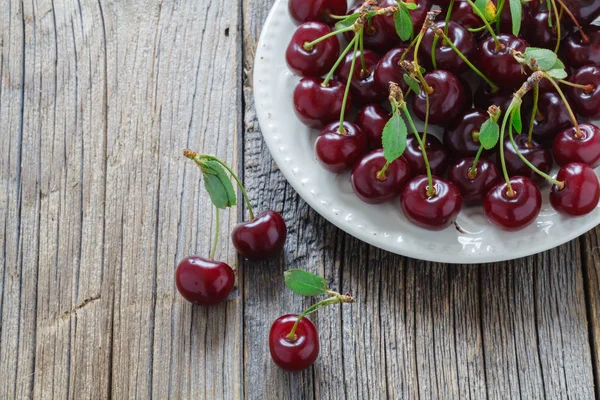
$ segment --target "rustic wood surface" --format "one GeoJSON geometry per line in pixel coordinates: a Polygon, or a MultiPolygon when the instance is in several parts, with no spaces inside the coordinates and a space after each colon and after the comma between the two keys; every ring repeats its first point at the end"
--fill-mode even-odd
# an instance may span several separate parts
{"type": "MultiPolygon", "coordinates": [[[[588,399],[599,396],[600,340],[600,228],[550,252],[512,262],[477,266],[450,266],[402,258],[366,245],[338,230],[310,209],[287,184],[264,146],[253,106],[251,73],[255,46],[273,0],[121,0],[7,0],[0,10],[0,381],[0,398],[73,399],[240,399],[412,399],[553,398],[588,399]],[[210,309],[195,307],[182,300],[174,287],[173,272],[178,259],[193,253],[207,253],[211,242],[212,213],[195,166],[183,160],[180,151],[187,146],[220,156],[241,172],[253,203],[260,209],[272,208],[283,213],[290,230],[284,255],[267,263],[238,261],[227,240],[221,240],[220,257],[237,267],[237,286],[229,302],[210,309]],[[287,268],[301,268],[325,275],[335,289],[355,294],[357,304],[321,310],[313,319],[320,330],[322,354],[313,368],[298,374],[283,373],[270,362],[266,339],[271,322],[281,314],[300,311],[310,303],[284,289],[281,278],[287,268]]],[[[243,208],[224,213],[223,233],[243,217],[243,208]]]]}

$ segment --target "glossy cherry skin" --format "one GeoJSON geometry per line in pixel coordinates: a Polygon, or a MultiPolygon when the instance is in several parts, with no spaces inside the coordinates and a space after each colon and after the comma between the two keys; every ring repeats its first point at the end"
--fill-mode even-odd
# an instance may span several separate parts
{"type": "MultiPolygon", "coordinates": [[[[403,54],[406,50],[408,46],[400,46],[390,50],[381,58],[376,67],[374,73],[374,78],[382,92],[387,94],[389,91],[389,83],[394,82],[398,84],[404,93],[409,89],[403,77],[405,73],[404,69],[400,67],[399,62],[403,54]]],[[[410,51],[406,55],[405,60],[411,62],[414,58],[414,52],[410,51]]]]}
{"type": "MultiPolygon", "coordinates": [[[[379,60],[379,56],[375,53],[369,50],[365,50],[364,55],[367,71],[362,71],[360,56],[361,52],[357,51],[357,57],[351,86],[351,90],[354,102],[362,104],[378,103],[387,98],[387,91],[381,91],[379,86],[374,79],[374,72],[379,60]]],[[[353,55],[351,51],[345,58],[337,71],[337,75],[342,82],[347,82],[350,72],[353,55]]]]}
{"type": "Polygon", "coordinates": [[[474,161],[474,157],[469,157],[458,160],[449,170],[447,179],[458,187],[464,202],[469,203],[481,202],[490,189],[496,185],[501,181],[501,175],[499,170],[493,162],[483,157],[479,159],[476,168],[475,176],[470,174],[474,161]]]}
{"type": "MultiPolygon", "coordinates": [[[[473,9],[469,3],[465,1],[455,1],[452,10],[450,19],[455,22],[459,24],[466,29],[469,28],[479,28],[485,25],[479,16],[473,12],[473,9]]],[[[443,8],[442,15],[446,15],[447,11],[447,6],[443,8]]]]}
{"type": "Polygon", "coordinates": [[[573,216],[579,216],[584,215],[594,210],[598,205],[600,198],[600,183],[596,174],[592,168],[585,164],[579,163],[571,163],[562,167],[559,171],[556,179],[565,184],[564,188],[560,189],[554,184],[551,190],[550,199],[553,208],[558,211],[573,216]]]}
{"type": "Polygon", "coordinates": [[[405,159],[401,157],[397,159],[389,165],[383,177],[378,177],[378,174],[386,164],[386,162],[382,148],[371,152],[364,156],[355,166],[351,175],[351,183],[356,194],[363,201],[370,204],[380,204],[391,200],[400,193],[411,178],[410,168],[405,159]]]}
{"type": "MultiPolygon", "coordinates": [[[[552,27],[550,27],[548,23],[549,13],[547,10],[541,10],[531,20],[532,26],[531,24],[527,30],[527,38],[529,43],[533,46],[554,49],[556,45],[558,36],[557,37],[555,14],[552,12],[552,27]]],[[[561,40],[566,37],[568,30],[561,26],[561,40]]]]}
{"type": "Polygon", "coordinates": [[[217,304],[227,299],[232,290],[235,281],[235,277],[233,269],[225,263],[208,259],[198,256],[190,256],[181,261],[178,265],[176,270],[175,277],[176,285],[181,295],[188,301],[198,305],[212,305],[217,304]]]}
{"type": "Polygon", "coordinates": [[[283,248],[287,235],[287,228],[285,222],[280,214],[274,211],[270,210],[261,213],[252,220],[236,225],[231,234],[233,244],[239,254],[244,257],[255,260],[266,259],[273,257],[279,254],[283,248]]]}
{"type": "Polygon", "coordinates": [[[600,66],[591,65],[585,66],[575,71],[569,78],[570,82],[582,85],[591,85],[592,89],[589,91],[576,88],[569,86],[566,89],[570,104],[575,111],[586,118],[596,119],[600,118],[600,66]]]}
{"type": "Polygon", "coordinates": [[[302,0],[289,0],[288,5],[288,9],[291,19],[297,24],[313,21],[324,22],[331,25],[337,21],[332,19],[328,16],[331,14],[341,16],[346,14],[348,8],[347,4],[347,0],[314,0],[310,1],[302,0]]]}
{"type": "Polygon", "coordinates": [[[572,67],[577,68],[587,65],[593,65],[600,66],[600,27],[590,27],[585,29],[585,32],[589,38],[589,42],[584,42],[578,30],[569,34],[567,38],[563,41],[561,49],[562,53],[561,59],[566,63],[572,67]]]}
{"type": "Polygon", "coordinates": [[[579,126],[583,136],[579,139],[576,135],[576,131],[574,127],[569,128],[562,131],[555,138],[553,144],[553,152],[557,164],[563,166],[567,164],[575,162],[587,164],[593,168],[600,166],[600,129],[595,125],[588,123],[581,123],[579,126]]]}
{"type": "Polygon", "coordinates": [[[597,0],[564,0],[565,6],[570,10],[581,25],[585,26],[589,24],[595,20],[600,14],[600,2],[597,0]]]}
{"type": "MultiPolygon", "coordinates": [[[[551,152],[535,141],[528,142],[528,134],[519,134],[513,136],[519,152],[530,162],[541,171],[548,174],[553,166],[553,161],[551,152]]],[[[504,142],[504,152],[505,162],[509,175],[514,176],[523,176],[538,182],[543,182],[543,178],[537,174],[522,161],[518,156],[508,137],[504,142]]]]}
{"type": "Polygon", "coordinates": [[[308,22],[299,26],[293,35],[289,44],[286,50],[286,61],[288,66],[295,74],[303,76],[320,76],[326,74],[332,68],[338,57],[339,53],[339,42],[337,37],[331,37],[320,42],[314,45],[312,49],[308,50],[304,49],[305,44],[313,41],[331,32],[331,28],[323,23],[317,22],[308,22]]]}
{"type": "Polygon", "coordinates": [[[302,318],[299,323],[295,332],[296,336],[296,340],[292,341],[288,340],[287,336],[291,331],[298,316],[293,314],[288,314],[280,317],[272,324],[269,335],[269,346],[272,359],[279,368],[290,372],[299,371],[308,368],[315,362],[318,357],[320,348],[319,338],[317,330],[313,323],[306,317],[302,318]]]}
{"type": "MultiPolygon", "coordinates": [[[[544,142],[552,140],[561,131],[572,125],[572,121],[564,104],[558,94],[554,92],[547,92],[545,93],[540,93],[538,104],[538,111],[534,122],[533,133],[536,138],[544,142]]],[[[525,120],[529,121],[529,112],[523,115],[525,120]]],[[[524,122],[524,126],[528,126],[529,122],[524,122]]]]}
{"type": "MultiPolygon", "coordinates": [[[[433,93],[429,94],[430,107],[429,120],[430,124],[441,125],[450,124],[470,106],[472,101],[470,91],[462,80],[455,75],[448,71],[442,70],[436,70],[428,73],[424,76],[425,80],[433,90],[433,93]]],[[[424,121],[426,113],[426,95],[422,87],[420,93],[414,97],[413,106],[414,114],[420,119],[424,121]]]]}
{"type": "MultiPolygon", "coordinates": [[[[491,88],[483,81],[481,81],[474,93],[474,107],[487,110],[489,106],[494,105],[499,106],[503,112],[507,110],[513,98],[514,90],[510,89],[507,90],[502,88],[498,91],[492,94],[491,88]]],[[[532,107],[532,92],[530,91],[522,98],[523,102],[521,108],[524,115],[526,111],[530,111],[532,107]]]]}
{"type": "Polygon", "coordinates": [[[518,87],[526,80],[527,76],[523,74],[520,65],[511,54],[510,50],[511,48],[524,53],[528,46],[527,42],[510,34],[502,34],[497,35],[499,42],[504,46],[498,50],[494,41],[491,37],[484,40],[480,45],[478,57],[478,65],[483,74],[497,84],[501,84],[504,87],[518,87]]]}
{"type": "MultiPolygon", "coordinates": [[[[300,80],[293,93],[293,100],[294,110],[299,120],[304,124],[312,128],[321,128],[331,122],[338,120],[342,109],[345,84],[333,79],[329,81],[328,86],[322,86],[323,78],[307,77],[300,80]]],[[[346,103],[346,112],[349,111],[352,99],[350,93],[346,103]]]]}
{"type": "MultiPolygon", "coordinates": [[[[444,145],[434,136],[429,134],[426,138],[427,154],[431,170],[433,175],[443,175],[448,167],[449,157],[444,145]]],[[[419,175],[426,174],[426,168],[421,150],[418,142],[413,133],[407,137],[406,149],[403,156],[408,163],[413,174],[414,175],[419,175]]],[[[422,136],[422,133],[418,133],[422,136]]]]}
{"type": "Polygon", "coordinates": [[[385,126],[391,117],[389,112],[384,108],[377,104],[371,104],[362,108],[358,113],[356,117],[355,122],[361,129],[365,135],[367,140],[368,149],[378,149],[382,147],[382,133],[385,126]]]}
{"type": "Polygon", "coordinates": [[[491,223],[496,226],[504,230],[511,231],[521,230],[531,224],[537,217],[541,209],[542,197],[539,189],[534,182],[529,179],[524,177],[517,176],[509,179],[514,193],[512,198],[508,196],[508,188],[506,182],[501,182],[490,190],[486,195],[484,199],[484,212],[491,223]]]}
{"type": "MultiPolygon", "coordinates": [[[[480,148],[480,144],[478,136],[480,128],[485,121],[489,119],[488,113],[480,109],[469,109],[459,118],[452,125],[447,127],[444,132],[443,142],[449,153],[454,157],[466,157],[475,156],[480,148]]],[[[483,154],[490,155],[495,151],[484,150],[483,154]]]]}
{"type": "Polygon", "coordinates": [[[361,129],[356,124],[348,122],[344,122],[344,126],[346,133],[342,135],[338,132],[339,128],[339,122],[335,122],[328,125],[322,130],[315,143],[315,149],[317,157],[323,167],[332,172],[338,173],[348,169],[352,168],[365,153],[367,148],[367,141],[365,136],[361,129]]]}
{"type": "MultiPolygon", "coordinates": [[[[456,22],[448,21],[447,36],[451,41],[463,54],[469,61],[473,62],[477,55],[477,43],[474,37],[471,33],[456,22]]],[[[457,75],[469,70],[468,66],[445,41],[440,38],[437,42],[435,52],[437,68],[449,71],[457,75]]],[[[432,63],[432,50],[435,34],[432,29],[428,29],[423,37],[422,41],[421,50],[427,63],[432,63]]],[[[445,26],[445,21],[436,22],[434,26],[443,30],[445,26]]]]}
{"type": "Polygon", "coordinates": [[[442,230],[453,224],[461,209],[462,205],[462,197],[458,188],[452,183],[448,181],[434,176],[432,181],[436,193],[432,196],[428,196],[427,192],[428,186],[428,179],[426,175],[421,175],[414,178],[407,184],[402,192],[401,199],[401,205],[405,215],[409,221],[418,226],[429,230],[436,231],[442,230]]]}
{"type": "MultiPolygon", "coordinates": [[[[397,34],[394,27],[393,20],[389,21],[389,17],[383,16],[374,16],[364,28],[364,46],[367,48],[382,54],[400,43],[400,39],[397,34]]],[[[345,38],[349,41],[354,37],[354,31],[344,33],[345,38]]],[[[350,14],[355,13],[361,7],[359,5],[351,9],[350,14]]],[[[382,4],[380,7],[384,7],[382,4]]]]}

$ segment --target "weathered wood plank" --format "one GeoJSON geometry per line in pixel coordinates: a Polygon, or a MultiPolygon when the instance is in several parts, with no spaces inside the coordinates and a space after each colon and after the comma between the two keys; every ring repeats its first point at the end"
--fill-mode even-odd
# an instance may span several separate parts
{"type": "Polygon", "coordinates": [[[581,238],[582,245],[583,271],[583,280],[586,297],[588,317],[590,342],[592,347],[592,359],[594,370],[596,397],[600,397],[600,378],[599,374],[600,368],[600,228],[595,228],[581,238]]]}

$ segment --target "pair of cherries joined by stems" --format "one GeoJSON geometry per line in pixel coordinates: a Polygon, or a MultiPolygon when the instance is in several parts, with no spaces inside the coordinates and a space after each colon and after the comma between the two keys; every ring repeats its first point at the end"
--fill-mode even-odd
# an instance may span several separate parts
{"type": "Polygon", "coordinates": [[[243,257],[255,260],[270,258],[280,253],[285,243],[287,232],[286,224],[280,214],[271,210],[263,212],[255,216],[247,194],[240,180],[230,167],[216,157],[198,154],[190,150],[184,150],[184,156],[194,161],[200,168],[204,177],[205,187],[215,207],[215,231],[211,253],[209,258],[194,255],[184,259],[178,264],[175,275],[176,284],[180,293],[186,300],[199,305],[212,305],[224,301],[232,291],[235,280],[235,275],[233,270],[227,263],[214,260],[219,236],[219,210],[231,207],[236,205],[236,195],[228,173],[235,181],[242,193],[250,214],[250,220],[236,225],[231,234],[232,242],[238,253],[243,257]]]}

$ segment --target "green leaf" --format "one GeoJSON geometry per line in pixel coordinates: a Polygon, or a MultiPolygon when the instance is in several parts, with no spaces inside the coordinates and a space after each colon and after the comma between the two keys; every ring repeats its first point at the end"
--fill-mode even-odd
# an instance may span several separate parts
{"type": "Polygon", "coordinates": [[[210,197],[213,204],[218,208],[223,209],[237,205],[236,204],[236,194],[230,179],[223,167],[216,161],[212,160],[207,160],[201,162],[200,167],[203,174],[205,187],[210,197]]]}
{"type": "Polygon", "coordinates": [[[518,106],[513,109],[511,113],[511,122],[514,128],[519,134],[522,133],[523,125],[521,115],[521,103],[519,103],[518,106]]]}
{"type": "Polygon", "coordinates": [[[553,68],[557,62],[558,58],[556,54],[550,50],[541,48],[529,47],[526,50],[524,55],[528,62],[532,58],[536,60],[537,65],[544,71],[547,71],[553,68]]]}
{"type": "Polygon", "coordinates": [[[512,21],[512,31],[514,36],[518,36],[520,31],[521,26],[522,12],[522,5],[521,0],[510,0],[509,5],[510,5],[510,9],[512,21]]]}
{"type": "Polygon", "coordinates": [[[314,296],[326,294],[327,290],[327,285],[325,279],[317,275],[298,269],[293,270],[288,270],[284,272],[284,279],[286,287],[292,291],[303,296],[314,296]]]}
{"type": "Polygon", "coordinates": [[[566,68],[564,63],[559,59],[557,58],[556,62],[552,68],[550,69],[564,69],[566,68]]]}
{"type": "Polygon", "coordinates": [[[475,6],[484,16],[486,12],[487,0],[475,0],[474,3],[475,6]]]}
{"type": "Polygon", "coordinates": [[[410,3],[402,2],[401,4],[409,10],[414,10],[418,8],[418,5],[414,3],[410,3]]]}
{"type": "MultiPolygon", "coordinates": [[[[553,20],[554,18],[551,11],[550,13],[549,11],[547,21],[548,21],[548,25],[551,29],[553,26],[553,20]]],[[[551,0],[546,0],[547,9],[549,10],[553,10],[553,8],[551,0]]]]}
{"type": "Polygon", "coordinates": [[[403,79],[404,77],[404,80],[407,84],[416,94],[420,93],[420,88],[419,81],[415,78],[412,77],[407,74],[404,74],[403,79]]]}
{"type": "Polygon", "coordinates": [[[489,150],[493,149],[496,146],[499,139],[499,126],[495,121],[490,118],[483,123],[480,129],[479,140],[484,149],[489,150]]]}
{"type": "Polygon", "coordinates": [[[355,23],[360,16],[360,14],[359,13],[355,13],[348,16],[344,19],[339,21],[335,24],[334,29],[335,31],[350,27],[355,23]]]}
{"type": "Polygon", "coordinates": [[[387,162],[391,163],[400,157],[404,153],[406,146],[407,132],[407,128],[403,119],[398,113],[395,113],[386,124],[383,130],[382,137],[382,141],[384,156],[387,162]]]}
{"type": "Polygon", "coordinates": [[[401,40],[406,41],[410,39],[413,35],[413,23],[407,8],[401,5],[398,9],[394,14],[394,22],[396,31],[401,40]]]}
{"type": "Polygon", "coordinates": [[[563,79],[567,78],[568,75],[564,69],[552,69],[548,71],[545,72],[553,78],[556,79],[563,79]]]}

